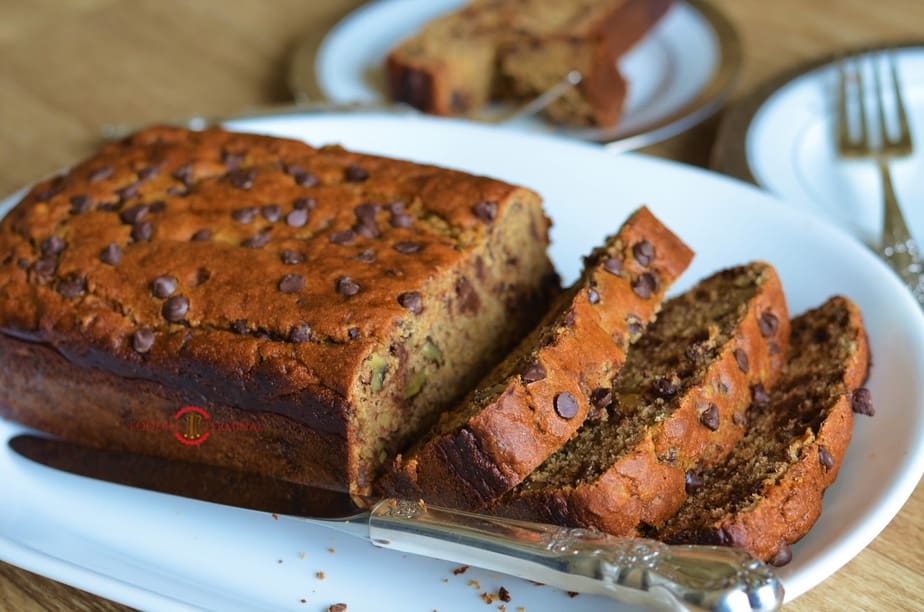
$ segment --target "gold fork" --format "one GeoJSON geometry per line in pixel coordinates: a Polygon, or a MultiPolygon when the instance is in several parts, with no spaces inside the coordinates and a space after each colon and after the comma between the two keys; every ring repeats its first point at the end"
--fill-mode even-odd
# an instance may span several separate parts
{"type": "Polygon", "coordinates": [[[889,164],[891,160],[910,156],[913,151],[913,142],[893,56],[888,51],[885,55],[887,61],[893,100],[893,111],[898,127],[897,137],[890,134],[887,123],[880,62],[876,56],[862,56],[842,60],[839,65],[837,143],[838,152],[841,157],[873,159],[880,171],[884,203],[883,228],[879,244],[874,247],[909,288],[918,302],[924,307],[924,267],[918,247],[908,229],[894,190],[889,164]],[[874,101],[875,119],[867,123],[865,94],[866,88],[862,61],[867,57],[871,60],[875,89],[874,101]],[[857,138],[852,137],[849,110],[851,106],[858,109],[857,138]],[[878,130],[879,138],[871,138],[871,132],[878,130]]]}

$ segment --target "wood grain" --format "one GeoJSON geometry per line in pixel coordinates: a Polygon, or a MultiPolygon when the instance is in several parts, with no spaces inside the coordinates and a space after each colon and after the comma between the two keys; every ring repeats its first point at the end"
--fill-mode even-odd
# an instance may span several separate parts
{"type": "MultiPolygon", "coordinates": [[[[201,113],[230,114],[252,105],[287,102],[286,72],[288,52],[303,39],[319,40],[336,20],[361,3],[357,0],[245,0],[226,2],[215,0],[0,0],[0,193],[8,193],[89,153],[98,144],[99,128],[106,123],[147,124],[201,113]]],[[[744,66],[737,96],[775,74],[817,56],[866,44],[924,38],[924,1],[896,0],[872,3],[867,0],[712,0],[735,24],[743,40],[744,66]]],[[[921,485],[896,519],[867,549],[828,580],[787,607],[792,610],[864,609],[912,610],[924,608],[924,489],[921,485]]],[[[0,562],[0,608],[15,610],[120,610],[126,608],[0,562]]],[[[646,149],[647,153],[700,165],[707,163],[717,123],[717,118],[669,141],[646,149]]]]}

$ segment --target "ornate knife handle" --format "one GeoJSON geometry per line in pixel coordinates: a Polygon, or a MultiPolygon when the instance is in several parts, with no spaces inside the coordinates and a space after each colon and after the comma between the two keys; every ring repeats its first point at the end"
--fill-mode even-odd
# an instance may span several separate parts
{"type": "Polygon", "coordinates": [[[375,545],[485,568],[558,587],[564,590],[605,595],[626,603],[672,609],[739,611],[778,609],[783,602],[783,586],[770,568],[743,552],[728,548],[705,546],[671,546],[652,540],[613,537],[589,529],[571,529],[468,513],[411,502],[388,499],[377,504],[370,512],[370,537],[375,545]]]}

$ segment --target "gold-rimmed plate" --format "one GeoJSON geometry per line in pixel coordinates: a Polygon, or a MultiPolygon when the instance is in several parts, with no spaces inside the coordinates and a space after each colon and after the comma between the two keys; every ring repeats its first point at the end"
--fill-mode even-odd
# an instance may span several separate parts
{"type": "MultiPolygon", "coordinates": [[[[620,60],[620,67],[630,83],[629,95],[621,123],[613,129],[573,128],[552,125],[536,117],[518,120],[507,126],[526,131],[550,133],[607,144],[613,150],[631,150],[665,140],[698,124],[716,112],[727,99],[737,79],[741,62],[740,44],[735,30],[723,15],[704,0],[685,0],[677,2],[646,38],[620,60]]],[[[458,8],[463,0],[379,0],[363,6],[342,19],[319,44],[314,40],[306,40],[295,50],[290,70],[289,86],[297,101],[323,101],[335,104],[387,105],[382,67],[387,52],[429,20],[458,8]]]]}

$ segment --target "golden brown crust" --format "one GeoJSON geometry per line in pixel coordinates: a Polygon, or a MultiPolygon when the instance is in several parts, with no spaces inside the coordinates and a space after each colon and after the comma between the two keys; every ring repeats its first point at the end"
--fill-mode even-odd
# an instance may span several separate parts
{"type": "Polygon", "coordinates": [[[523,344],[537,343],[532,363],[542,364],[543,376],[537,380],[524,380],[523,372],[515,372],[496,387],[475,390],[464,402],[475,403],[481,394],[492,398],[463,423],[435,433],[396,461],[395,470],[381,484],[389,494],[462,508],[476,508],[487,504],[517,484],[576,432],[590,410],[588,396],[597,388],[608,387],[625,358],[630,338],[653,318],[668,287],[688,265],[693,253],[644,207],[635,213],[608,244],[607,249],[592,254],[581,280],[561,298],[569,301],[552,320],[546,320],[523,344]],[[645,266],[635,259],[634,247],[646,241],[654,248],[655,258],[645,266]],[[573,412],[564,417],[557,401],[567,393],[574,399],[573,412]],[[657,278],[656,286],[648,292],[637,288],[647,274],[657,278]],[[543,339],[541,333],[551,333],[551,337],[543,339]]]}

